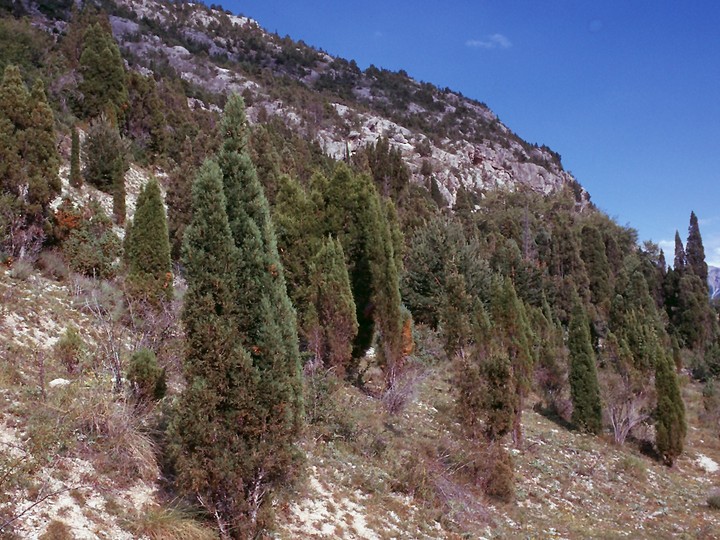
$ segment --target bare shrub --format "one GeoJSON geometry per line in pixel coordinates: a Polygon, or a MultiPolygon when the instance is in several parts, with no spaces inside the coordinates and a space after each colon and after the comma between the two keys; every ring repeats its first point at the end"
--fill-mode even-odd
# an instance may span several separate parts
{"type": "Polygon", "coordinates": [[[382,401],[387,411],[391,414],[397,414],[401,412],[416,398],[419,386],[425,379],[428,375],[428,371],[417,363],[406,363],[403,369],[388,379],[389,384],[382,396],[382,401]]]}
{"type": "Polygon", "coordinates": [[[10,271],[10,277],[22,281],[26,281],[32,274],[33,270],[33,266],[32,262],[27,259],[23,259],[17,260],[13,265],[10,271]]]}
{"type": "Polygon", "coordinates": [[[600,373],[600,382],[605,403],[608,420],[613,430],[615,444],[623,445],[630,432],[647,420],[650,416],[654,399],[654,384],[640,373],[627,370],[620,372],[609,369],[600,373]]]}
{"type": "Polygon", "coordinates": [[[707,498],[707,503],[709,507],[715,510],[720,510],[720,488],[714,488],[709,494],[707,498]]]}
{"type": "Polygon", "coordinates": [[[45,277],[59,281],[65,281],[69,276],[70,271],[61,254],[55,251],[44,251],[39,254],[35,264],[45,277]]]}

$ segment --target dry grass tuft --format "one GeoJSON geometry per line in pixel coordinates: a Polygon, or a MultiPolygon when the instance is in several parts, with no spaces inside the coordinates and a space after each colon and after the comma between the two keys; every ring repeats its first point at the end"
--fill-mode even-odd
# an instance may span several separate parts
{"type": "Polygon", "coordinates": [[[175,508],[167,508],[159,506],[146,507],[142,512],[130,517],[126,517],[123,521],[126,529],[139,536],[145,536],[153,540],[214,540],[218,538],[217,534],[207,526],[198,521],[191,515],[185,511],[175,508]]]}

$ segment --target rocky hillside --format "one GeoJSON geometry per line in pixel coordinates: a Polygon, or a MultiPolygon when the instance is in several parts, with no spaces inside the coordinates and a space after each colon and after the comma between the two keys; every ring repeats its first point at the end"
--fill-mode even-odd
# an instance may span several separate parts
{"type": "MultiPolygon", "coordinates": [[[[547,194],[565,186],[572,186],[579,204],[585,205],[590,197],[571,175],[563,170],[559,155],[546,147],[528,143],[517,136],[485,105],[450,90],[415,81],[403,71],[393,72],[371,66],[363,72],[353,61],[334,57],[316,48],[267,32],[254,20],[196,4],[155,0],[119,0],[103,2],[110,13],[112,29],[131,68],[144,72],[174,72],[197,91],[193,106],[216,108],[228,91],[242,93],[250,106],[248,112],[251,121],[263,121],[272,115],[280,117],[291,128],[317,141],[331,157],[342,158],[359,147],[384,136],[401,152],[412,173],[414,182],[428,186],[434,180],[446,200],[452,204],[460,187],[481,191],[501,187],[529,186],[532,190],[547,194]]],[[[66,23],[37,12],[44,24],[61,31],[66,23]]]]}
{"type": "Polygon", "coordinates": [[[708,282],[710,294],[711,299],[715,299],[720,298],[720,268],[714,267],[709,267],[708,272],[708,282]]]}

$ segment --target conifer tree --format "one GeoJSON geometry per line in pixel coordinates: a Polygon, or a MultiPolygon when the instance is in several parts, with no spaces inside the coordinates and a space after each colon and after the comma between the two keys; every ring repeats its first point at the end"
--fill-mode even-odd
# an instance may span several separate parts
{"type": "Polygon", "coordinates": [[[570,360],[570,370],[569,377],[571,396],[573,405],[572,422],[582,431],[595,434],[600,433],[602,426],[601,405],[595,358],[591,342],[589,325],[582,305],[578,297],[576,296],[570,321],[568,337],[568,345],[570,360]]]}
{"type": "Polygon", "coordinates": [[[522,442],[522,430],[521,421],[524,402],[531,387],[534,359],[534,337],[524,304],[518,297],[512,282],[509,278],[498,276],[493,285],[493,290],[490,303],[490,314],[495,334],[494,338],[499,347],[501,352],[507,352],[512,367],[516,407],[514,412],[513,425],[513,439],[516,446],[520,446],[522,442]]]}
{"type": "Polygon", "coordinates": [[[357,358],[361,357],[370,346],[376,327],[379,335],[381,348],[380,353],[388,384],[392,385],[403,363],[402,336],[403,320],[399,287],[399,277],[394,250],[393,237],[380,197],[370,179],[363,175],[355,175],[343,164],[339,164],[322,195],[325,218],[326,233],[337,235],[342,244],[347,260],[359,328],[352,354],[357,358]]]}
{"type": "Polygon", "coordinates": [[[673,268],[676,273],[680,273],[684,272],[687,263],[685,250],[683,245],[679,234],[676,229],[675,239],[675,243],[674,260],[673,268]]]}
{"type": "Polygon", "coordinates": [[[152,304],[172,298],[172,281],[169,238],[165,211],[159,186],[155,178],[151,178],[142,190],[138,198],[136,209],[132,222],[129,224],[125,239],[125,259],[128,270],[128,281],[134,294],[146,299],[152,304]]]}
{"type": "Polygon", "coordinates": [[[102,116],[91,125],[85,143],[87,159],[85,171],[85,179],[91,184],[103,191],[112,195],[113,199],[113,212],[116,222],[120,224],[124,223],[126,211],[126,193],[124,176],[129,167],[127,156],[127,148],[117,129],[103,114],[102,116]]]}
{"type": "Polygon", "coordinates": [[[656,447],[663,460],[668,466],[672,466],[677,457],[682,453],[686,434],[685,410],[680,391],[677,377],[672,359],[663,350],[658,349],[655,378],[655,384],[657,399],[656,421],[655,425],[656,437],[656,447]]]}
{"type": "Polygon", "coordinates": [[[79,88],[83,95],[82,109],[88,117],[94,117],[103,113],[119,115],[123,105],[127,102],[128,96],[126,77],[124,65],[118,46],[113,37],[100,23],[95,23],[87,28],[84,35],[80,63],[80,72],[83,78],[79,88]]]}
{"type": "Polygon", "coordinates": [[[47,218],[49,204],[60,192],[60,179],[58,175],[60,159],[57,153],[53,114],[48,104],[41,81],[37,81],[31,94],[23,82],[18,66],[7,64],[0,87],[0,195],[3,199],[0,214],[1,227],[5,233],[0,241],[14,254],[22,255],[30,243],[41,241],[42,229],[47,218]]]}
{"type": "Polygon", "coordinates": [[[481,365],[484,394],[483,406],[484,428],[486,438],[491,442],[498,441],[513,429],[515,413],[518,407],[514,385],[512,367],[509,356],[504,352],[494,352],[484,359],[481,365]]]}
{"type": "Polygon", "coordinates": [[[611,296],[610,269],[606,254],[605,245],[601,235],[597,228],[593,226],[587,225],[583,227],[581,235],[582,242],[581,253],[582,258],[588,271],[591,299],[592,303],[598,305],[609,300],[611,296]]]}
{"type": "Polygon", "coordinates": [[[688,235],[685,252],[686,256],[687,266],[695,275],[699,277],[702,283],[707,283],[708,273],[708,267],[705,261],[705,253],[698,223],[698,220],[693,210],[690,216],[690,222],[688,230],[688,235]]]}
{"type": "Polygon", "coordinates": [[[393,387],[402,371],[404,360],[402,337],[403,319],[399,283],[399,274],[394,253],[392,233],[386,219],[380,198],[374,186],[370,186],[367,195],[364,220],[364,224],[367,229],[366,238],[372,283],[372,301],[374,308],[373,315],[380,338],[381,357],[388,387],[393,387]]]}
{"type": "Polygon", "coordinates": [[[72,130],[71,147],[70,172],[70,185],[76,188],[82,187],[82,178],[80,164],[80,143],[78,129],[74,126],[72,130]]]}
{"type": "Polygon", "coordinates": [[[316,359],[321,361],[327,369],[332,369],[338,377],[343,377],[349,372],[353,372],[352,359],[352,345],[358,328],[353,298],[341,243],[336,239],[328,238],[314,259],[314,270],[311,280],[311,291],[310,295],[313,315],[309,324],[309,349],[315,353],[316,359]]]}
{"type": "Polygon", "coordinates": [[[220,131],[223,137],[218,159],[222,173],[227,215],[234,242],[239,254],[239,268],[236,276],[239,298],[238,319],[241,343],[249,351],[259,378],[257,404],[262,412],[261,418],[265,428],[263,458],[265,462],[254,479],[261,485],[271,488],[289,473],[296,454],[294,444],[301,429],[303,412],[301,372],[296,317],[287,294],[282,266],[279,258],[274,227],[270,217],[269,205],[247,152],[247,124],[242,97],[233,94],[228,100],[220,124],[220,131]]]}
{"type": "Polygon", "coordinates": [[[359,327],[353,349],[353,356],[357,358],[362,357],[370,346],[374,332],[372,297],[373,288],[368,249],[371,240],[366,235],[371,228],[366,219],[369,185],[362,177],[356,176],[345,164],[339,164],[324,190],[319,196],[323,199],[326,234],[336,235],[342,243],[347,262],[353,295],[356,306],[356,314],[359,327]]]}
{"type": "Polygon", "coordinates": [[[28,197],[30,204],[35,206],[39,212],[44,213],[48,205],[61,192],[61,183],[59,175],[60,158],[57,151],[54,127],[54,116],[47,100],[42,80],[38,79],[32,89],[30,102],[31,106],[30,124],[23,134],[23,143],[26,149],[25,153],[28,175],[28,197]]]}
{"type": "Polygon", "coordinates": [[[473,336],[474,332],[472,325],[472,319],[469,315],[473,312],[475,302],[471,295],[467,292],[466,283],[463,275],[453,269],[447,277],[443,301],[440,311],[441,326],[444,343],[444,348],[448,359],[452,360],[455,355],[467,353],[464,350],[473,336]]]}
{"type": "Polygon", "coordinates": [[[296,180],[284,175],[279,178],[279,185],[273,212],[278,248],[282,262],[289,295],[298,313],[298,322],[303,331],[308,329],[306,317],[311,302],[309,298],[311,286],[311,264],[323,244],[322,228],[320,212],[316,203],[296,180]]]}
{"type": "Polygon", "coordinates": [[[264,460],[262,412],[258,410],[258,376],[253,370],[251,357],[242,346],[239,332],[237,274],[239,259],[227,219],[221,172],[216,163],[206,160],[193,185],[193,219],[186,231],[183,247],[183,256],[188,286],[185,297],[182,317],[186,336],[186,351],[184,363],[186,386],[180,398],[175,417],[170,427],[170,436],[177,473],[177,484],[181,491],[193,497],[215,517],[223,538],[246,538],[255,530],[259,507],[268,474],[264,460]]]}

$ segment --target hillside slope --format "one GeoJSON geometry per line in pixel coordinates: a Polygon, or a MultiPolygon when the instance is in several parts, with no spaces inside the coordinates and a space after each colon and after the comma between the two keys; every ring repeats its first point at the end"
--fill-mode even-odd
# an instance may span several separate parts
{"type": "MultiPolygon", "coordinates": [[[[249,120],[257,122],[277,115],[293,130],[318,142],[332,158],[341,159],[358,148],[386,136],[394,148],[400,150],[415,182],[429,187],[433,181],[450,205],[461,187],[474,191],[524,186],[546,194],[570,185],[581,207],[588,203],[589,196],[572,175],[563,169],[559,155],[546,147],[528,143],[512,132],[486,105],[451,90],[416,81],[402,71],[396,73],[371,66],[362,72],[353,61],[335,57],[305,44],[267,32],[254,20],[197,4],[156,0],[116,0],[102,3],[109,12],[113,32],[130,67],[141,72],[176,73],[192,88],[199,99],[191,99],[194,106],[216,109],[227,92],[239,92],[247,99],[249,120]]],[[[67,23],[36,11],[37,22],[61,32],[67,23]]]]}

